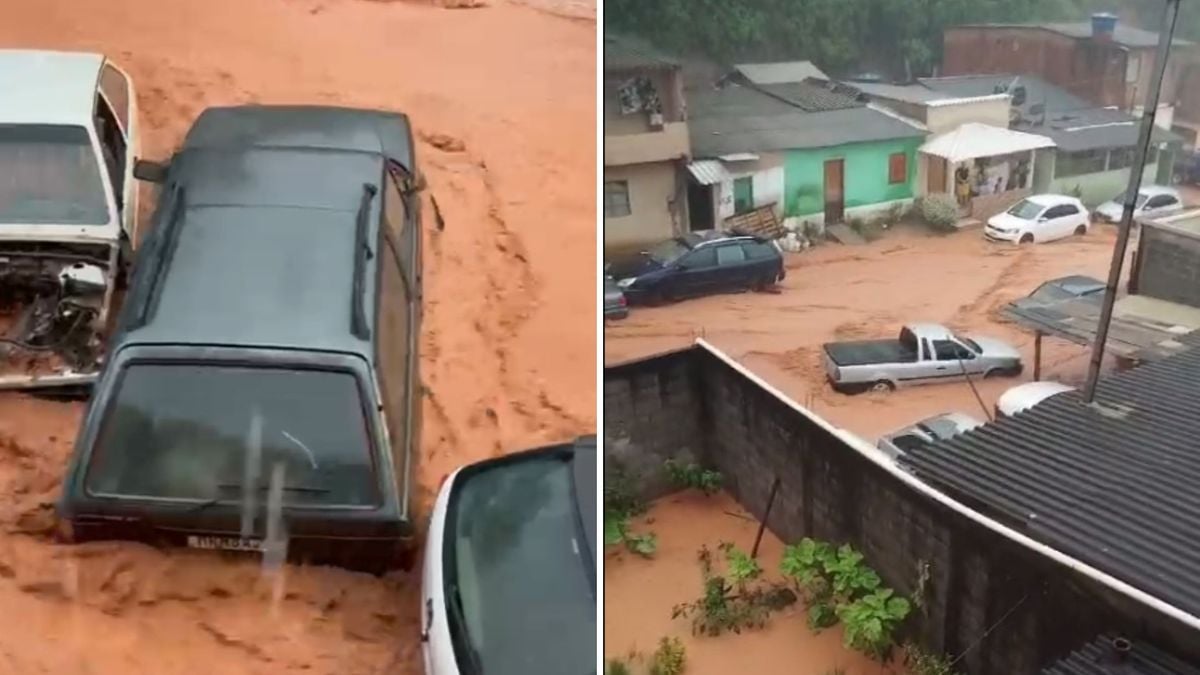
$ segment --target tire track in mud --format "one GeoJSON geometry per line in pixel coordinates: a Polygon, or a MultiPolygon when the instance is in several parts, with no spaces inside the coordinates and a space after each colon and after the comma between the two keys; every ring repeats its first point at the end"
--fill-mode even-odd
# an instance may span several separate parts
{"type": "Polygon", "coordinates": [[[980,315],[981,310],[987,309],[985,318],[991,318],[1001,306],[1010,300],[1006,297],[997,293],[1010,286],[1037,261],[1035,253],[1029,246],[1018,249],[1012,260],[1005,265],[994,280],[971,301],[960,306],[947,323],[952,326],[959,326],[980,315]]]}

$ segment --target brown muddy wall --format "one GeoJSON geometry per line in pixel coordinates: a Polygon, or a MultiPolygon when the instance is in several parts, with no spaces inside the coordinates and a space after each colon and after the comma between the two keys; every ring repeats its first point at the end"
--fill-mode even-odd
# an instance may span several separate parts
{"type": "Polygon", "coordinates": [[[1032,673],[1106,630],[1176,648],[1199,642],[1178,627],[956,513],[912,489],[701,347],[611,368],[605,371],[605,459],[652,464],[682,448],[723,472],[727,489],[751,512],[761,518],[773,477],[779,475],[782,485],[767,525],[787,543],[809,536],[859,547],[888,584],[907,595],[919,586],[919,569],[928,569],[921,605],[905,628],[927,646],[954,655],[968,652],[957,666],[974,675],[1032,673]]]}

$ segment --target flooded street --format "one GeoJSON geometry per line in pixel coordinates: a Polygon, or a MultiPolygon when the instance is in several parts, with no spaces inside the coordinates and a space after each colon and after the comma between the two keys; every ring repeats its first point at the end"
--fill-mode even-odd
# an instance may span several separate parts
{"type": "MultiPolygon", "coordinates": [[[[985,241],[978,230],[940,237],[918,228],[899,228],[862,247],[827,244],[787,257],[787,276],[778,294],[748,293],[707,297],[658,308],[636,308],[627,320],[605,324],[605,360],[610,363],[683,346],[700,336],[730,354],[786,394],[836,424],[870,439],[924,417],[956,409],[982,419],[984,414],[966,383],[923,385],[894,392],[850,397],[835,393],[825,381],[820,346],[827,341],[895,337],[906,322],[939,322],[966,334],[1000,338],[1019,348],[1026,366],[1020,378],[996,378],[976,383],[989,410],[1003,390],[1033,378],[1034,334],[1006,321],[997,312],[1007,303],[1034,290],[1041,282],[1073,273],[1106,279],[1116,228],[1098,227],[1088,236],[1022,248],[985,241]]],[[[1043,378],[1079,385],[1086,376],[1089,351],[1084,347],[1050,337],[1043,339],[1043,378]]]]}
{"type": "MultiPolygon", "coordinates": [[[[595,3],[493,1],[473,9],[442,9],[439,3],[354,0],[180,1],[117,0],[93,6],[67,0],[9,3],[0,30],[4,47],[101,51],[129,72],[138,93],[143,157],[165,159],[203,107],[247,103],[305,103],[387,108],[409,113],[419,136],[417,155],[445,221],[440,231],[428,203],[425,210],[424,437],[416,472],[421,523],[442,477],[465,463],[595,430],[595,313],[595,3]]],[[[383,579],[336,569],[288,567],[280,600],[254,560],[223,560],[212,554],[158,550],[126,543],[61,546],[51,543],[53,504],[84,406],[0,395],[0,603],[0,673],[419,673],[417,579],[399,572],[383,579]]]]}
{"type": "MultiPolygon", "coordinates": [[[[739,672],[767,675],[822,675],[839,671],[845,675],[879,675],[905,672],[898,665],[883,666],[843,647],[839,626],[815,634],[807,627],[804,607],[800,603],[773,615],[764,629],[711,637],[693,637],[687,619],[671,619],[673,605],[698,599],[704,590],[696,553],[703,544],[715,552],[719,543],[729,541],[745,552],[750,552],[759,524],[724,492],[709,498],[695,492],[683,492],[660,499],[633,525],[638,533],[654,532],[658,538],[658,551],[652,559],[643,559],[622,550],[610,549],[605,561],[605,659],[626,657],[631,650],[649,656],[662,636],[680,637],[686,647],[689,674],[704,675],[739,672]]],[[[776,581],[784,544],[769,530],[764,533],[758,559],[766,578],[776,581]]]]}

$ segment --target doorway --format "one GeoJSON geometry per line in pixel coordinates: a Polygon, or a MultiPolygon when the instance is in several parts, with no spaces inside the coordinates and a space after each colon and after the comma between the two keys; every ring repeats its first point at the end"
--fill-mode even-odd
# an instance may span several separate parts
{"type": "Polygon", "coordinates": [[[926,155],[927,159],[927,194],[942,194],[948,192],[947,183],[947,161],[943,158],[931,155],[926,155]]]}
{"type": "Polygon", "coordinates": [[[687,201],[690,231],[714,230],[715,228],[713,189],[711,185],[703,185],[689,180],[687,190],[687,201]]]}
{"type": "Polygon", "coordinates": [[[844,216],[844,159],[839,159],[824,161],[824,203],[825,225],[842,223],[844,216]]]}

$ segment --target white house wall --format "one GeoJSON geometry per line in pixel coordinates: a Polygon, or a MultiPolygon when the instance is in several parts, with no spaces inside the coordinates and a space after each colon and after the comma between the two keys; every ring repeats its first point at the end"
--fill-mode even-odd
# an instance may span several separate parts
{"type": "Polygon", "coordinates": [[[775,202],[777,213],[782,213],[784,197],[784,171],[782,153],[762,154],[759,160],[747,162],[723,162],[731,178],[713,186],[718,209],[718,217],[722,219],[734,216],[734,179],[752,177],[752,186],[755,208],[775,202]]]}

